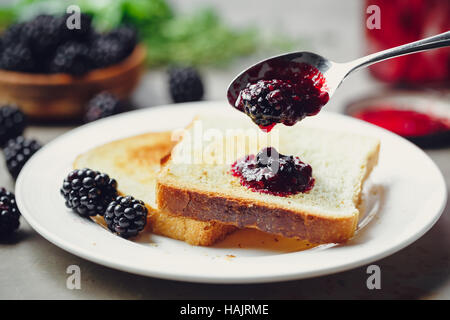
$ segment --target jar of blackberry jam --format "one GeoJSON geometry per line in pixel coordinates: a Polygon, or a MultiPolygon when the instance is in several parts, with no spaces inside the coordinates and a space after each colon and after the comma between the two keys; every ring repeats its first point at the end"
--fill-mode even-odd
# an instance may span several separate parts
{"type": "MultiPolygon", "coordinates": [[[[366,19],[370,16],[365,11],[371,4],[380,7],[380,29],[373,29],[365,28],[366,44],[367,53],[373,53],[427,37],[436,34],[448,31],[450,27],[450,0],[367,0],[364,9],[364,15],[366,19]]],[[[450,48],[442,48],[405,56],[375,64],[369,67],[373,76],[382,81],[395,85],[418,86],[430,85],[435,86],[447,86],[450,82],[450,48]]]]}

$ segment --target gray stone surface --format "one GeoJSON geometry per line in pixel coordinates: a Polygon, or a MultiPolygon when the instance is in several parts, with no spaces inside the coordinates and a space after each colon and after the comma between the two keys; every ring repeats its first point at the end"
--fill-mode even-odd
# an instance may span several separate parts
{"type": "MultiPolygon", "coordinates": [[[[50,243],[31,229],[24,219],[17,237],[10,243],[0,245],[0,299],[9,299],[210,299],[305,299],[316,298],[365,299],[388,298],[450,299],[450,216],[450,205],[447,206],[442,217],[430,231],[412,245],[389,257],[376,262],[381,267],[382,275],[382,290],[368,290],[366,286],[366,266],[342,273],[311,279],[278,283],[251,285],[214,285],[186,283],[148,278],[114,270],[90,262],[68,253],[50,243]],[[81,290],[67,290],[66,285],[66,267],[73,264],[79,265],[82,271],[81,290]]],[[[270,1],[253,0],[239,1],[240,11],[232,7],[237,2],[194,0],[188,1],[173,1],[182,11],[190,11],[200,4],[213,3],[219,7],[223,16],[233,24],[256,23],[269,32],[272,28],[305,39],[298,49],[316,51],[336,61],[350,60],[362,54],[363,9],[360,1],[298,1],[294,0],[270,1]]],[[[164,70],[149,70],[133,98],[141,107],[149,107],[169,102],[164,70]]],[[[345,104],[371,92],[378,92],[380,85],[371,80],[366,72],[361,72],[347,80],[327,107],[330,111],[340,111],[345,104]]],[[[257,58],[241,59],[228,68],[219,70],[204,70],[207,87],[207,99],[212,100],[224,99],[226,85],[240,69],[257,58]]],[[[72,128],[69,127],[30,127],[27,132],[28,136],[47,142],[72,128]]],[[[427,151],[443,172],[448,187],[450,185],[450,149],[427,151]]],[[[0,185],[13,190],[14,185],[4,167],[3,161],[0,157],[0,185]]]]}

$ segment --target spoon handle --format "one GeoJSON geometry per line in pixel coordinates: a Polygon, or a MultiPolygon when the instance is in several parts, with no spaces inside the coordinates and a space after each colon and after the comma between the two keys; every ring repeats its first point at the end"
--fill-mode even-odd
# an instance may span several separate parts
{"type": "Polygon", "coordinates": [[[443,33],[430,37],[410,43],[392,48],[363,57],[350,62],[346,63],[345,64],[348,69],[347,75],[354,71],[359,69],[381,61],[400,56],[422,51],[432,49],[443,47],[450,46],[450,31],[448,31],[443,33]]]}

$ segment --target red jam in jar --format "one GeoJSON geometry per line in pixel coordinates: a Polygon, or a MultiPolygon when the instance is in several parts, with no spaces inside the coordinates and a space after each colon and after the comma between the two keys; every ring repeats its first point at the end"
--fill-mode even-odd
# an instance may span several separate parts
{"type": "MultiPolygon", "coordinates": [[[[450,30],[450,0],[366,0],[364,11],[366,19],[370,16],[365,12],[369,6],[374,5],[379,6],[380,28],[365,28],[367,53],[373,53],[442,33],[450,30]]],[[[419,85],[428,84],[436,84],[441,85],[450,82],[450,48],[443,48],[412,54],[381,62],[370,66],[371,73],[380,80],[393,84],[419,85]]]]}

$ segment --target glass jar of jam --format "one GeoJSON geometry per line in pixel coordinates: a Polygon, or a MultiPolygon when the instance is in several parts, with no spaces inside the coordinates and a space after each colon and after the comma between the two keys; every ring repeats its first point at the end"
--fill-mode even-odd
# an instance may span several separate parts
{"type": "MultiPolygon", "coordinates": [[[[365,27],[367,54],[418,40],[450,30],[450,0],[366,0],[366,6],[364,10],[366,19],[371,15],[365,11],[369,6],[374,5],[379,6],[380,20],[379,29],[365,27]]],[[[450,48],[442,48],[409,55],[385,61],[371,66],[370,70],[373,76],[380,80],[393,84],[420,86],[431,84],[436,85],[447,85],[450,81],[450,48]]]]}

